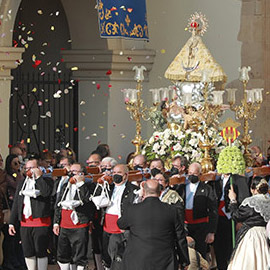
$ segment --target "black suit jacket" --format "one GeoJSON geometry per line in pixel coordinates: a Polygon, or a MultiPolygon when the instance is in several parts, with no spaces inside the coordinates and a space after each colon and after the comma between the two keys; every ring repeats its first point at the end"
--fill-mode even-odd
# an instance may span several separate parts
{"type": "MultiPolygon", "coordinates": [[[[82,224],[88,223],[93,220],[93,218],[95,211],[95,207],[92,201],[89,200],[90,196],[93,192],[92,190],[92,186],[89,185],[85,183],[80,187],[79,188],[80,196],[83,203],[84,204],[77,207],[76,206],[76,211],[78,216],[79,222],[82,224]]],[[[61,200],[66,189],[68,183],[65,183],[62,188],[59,195],[55,205],[54,222],[54,224],[60,224],[61,220],[61,213],[62,207],[58,205],[61,200]]],[[[74,197],[74,200],[79,200],[78,194],[76,193],[74,197]]]]}
{"type": "MultiPolygon", "coordinates": [[[[232,181],[234,190],[237,196],[237,201],[239,206],[241,204],[243,200],[251,195],[250,192],[248,184],[248,179],[247,177],[234,174],[230,177],[232,177],[232,181]]],[[[220,176],[216,181],[210,181],[209,184],[213,186],[217,200],[218,205],[222,196],[223,182],[223,181],[220,176]]],[[[224,190],[225,211],[229,213],[229,206],[230,200],[228,196],[229,191],[230,187],[230,179],[229,179],[226,184],[224,190]]]]}
{"type": "Polygon", "coordinates": [[[186,239],[182,222],[178,207],[161,202],[158,197],[148,197],[141,203],[130,206],[121,218],[117,221],[119,228],[126,230],[130,230],[130,233],[122,263],[122,270],[174,270],[178,269],[178,264],[176,257],[175,241],[177,241],[177,245],[179,248],[177,250],[182,265],[189,265],[189,259],[186,239]]]}
{"type": "MultiPolygon", "coordinates": [[[[209,221],[208,232],[211,233],[216,233],[218,214],[218,210],[216,198],[215,194],[212,187],[207,184],[203,182],[199,182],[199,184],[196,191],[194,196],[193,207],[193,218],[196,219],[207,217],[209,217],[209,221]]],[[[177,191],[184,201],[185,204],[186,202],[186,184],[182,184],[177,187],[177,191]]]]}
{"type": "MultiPolygon", "coordinates": [[[[40,195],[36,198],[30,198],[32,211],[32,217],[34,218],[49,217],[51,213],[50,200],[50,196],[52,191],[53,185],[53,180],[49,178],[45,178],[41,177],[37,179],[36,180],[35,188],[40,191],[40,195]]],[[[9,224],[16,224],[18,220],[21,221],[22,219],[23,207],[24,195],[19,195],[19,191],[20,192],[22,187],[25,180],[24,180],[19,183],[17,187],[13,204],[11,214],[10,220],[9,224]]]]}
{"type": "MultiPolygon", "coordinates": [[[[124,191],[122,195],[121,202],[121,214],[122,216],[124,212],[127,208],[129,206],[133,204],[136,194],[135,195],[134,191],[139,189],[140,188],[134,185],[128,181],[127,180],[126,185],[124,191]]],[[[111,198],[112,196],[115,184],[113,182],[110,186],[109,197],[111,198]]]]}

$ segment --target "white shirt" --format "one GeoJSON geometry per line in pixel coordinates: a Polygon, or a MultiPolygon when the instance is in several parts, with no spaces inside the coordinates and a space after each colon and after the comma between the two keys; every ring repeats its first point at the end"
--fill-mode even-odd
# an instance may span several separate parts
{"type": "Polygon", "coordinates": [[[186,206],[185,208],[190,210],[194,208],[193,207],[194,196],[196,192],[197,188],[199,184],[199,180],[197,183],[188,183],[186,186],[186,206]]]}
{"type": "Polygon", "coordinates": [[[60,192],[63,185],[67,182],[68,182],[69,178],[69,176],[62,176],[60,181],[59,182],[57,189],[57,192],[55,193],[59,193],[60,192]]]}
{"type": "Polygon", "coordinates": [[[223,185],[222,190],[222,195],[220,200],[223,201],[224,201],[224,190],[227,183],[230,178],[230,175],[228,175],[224,176],[226,175],[222,175],[222,181],[223,185]]]}
{"type": "Polygon", "coordinates": [[[108,208],[107,206],[106,212],[107,214],[116,215],[119,217],[121,217],[121,201],[124,190],[126,186],[126,183],[123,184],[119,186],[115,185],[114,188],[113,193],[111,199],[111,204],[108,208]]]}

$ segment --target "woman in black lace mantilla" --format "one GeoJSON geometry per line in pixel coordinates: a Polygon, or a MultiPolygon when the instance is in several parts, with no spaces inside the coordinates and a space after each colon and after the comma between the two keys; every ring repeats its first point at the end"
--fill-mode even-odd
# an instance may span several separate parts
{"type": "Polygon", "coordinates": [[[256,177],[252,180],[251,189],[252,196],[245,199],[239,207],[237,206],[236,195],[232,188],[229,192],[230,204],[230,209],[232,213],[232,218],[237,222],[243,223],[242,228],[238,231],[236,241],[236,246],[233,252],[230,263],[227,270],[251,269],[266,270],[270,265],[270,256],[266,233],[266,225],[270,218],[270,198],[268,194],[269,187],[267,181],[259,177],[256,177]]]}

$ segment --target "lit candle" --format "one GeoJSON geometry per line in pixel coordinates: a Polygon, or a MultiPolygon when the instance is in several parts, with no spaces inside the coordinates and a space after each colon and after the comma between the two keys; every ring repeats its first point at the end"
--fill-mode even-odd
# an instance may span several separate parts
{"type": "Polygon", "coordinates": [[[234,104],[235,102],[235,92],[238,90],[235,88],[229,88],[225,90],[228,92],[228,102],[234,104]]]}
{"type": "Polygon", "coordinates": [[[213,97],[213,105],[222,105],[223,103],[223,95],[225,91],[220,91],[220,90],[218,91],[212,91],[213,97]]]}

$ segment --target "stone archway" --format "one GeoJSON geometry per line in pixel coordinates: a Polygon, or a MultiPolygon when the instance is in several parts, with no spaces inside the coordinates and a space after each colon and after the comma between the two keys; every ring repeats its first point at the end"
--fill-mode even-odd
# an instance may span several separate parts
{"type": "MultiPolygon", "coordinates": [[[[86,101],[86,106],[80,107],[79,116],[79,144],[80,160],[84,161],[90,152],[94,150],[99,141],[108,142],[112,147],[112,155],[120,157],[124,156],[129,152],[133,151],[133,147],[130,142],[134,135],[135,131],[134,123],[129,120],[129,114],[125,112],[125,108],[122,99],[121,89],[126,88],[135,87],[134,76],[131,68],[135,65],[145,65],[148,71],[145,77],[148,82],[148,74],[152,67],[154,60],[155,52],[152,50],[144,50],[144,43],[137,41],[127,41],[119,39],[108,40],[100,39],[98,31],[97,15],[95,8],[95,1],[85,0],[81,0],[75,6],[74,1],[61,1],[65,10],[68,22],[72,41],[72,49],[68,51],[63,51],[63,57],[68,69],[75,66],[79,69],[73,72],[74,79],[79,79],[79,101],[86,101]],[[97,82],[101,85],[102,91],[97,92],[97,82]],[[113,71],[110,76],[105,75],[108,70],[113,71]],[[123,133],[127,139],[123,140],[123,133]],[[132,61],[127,60],[132,57],[132,61]],[[108,85],[113,85],[109,89],[108,85]]],[[[0,29],[0,36],[5,35],[4,39],[0,39],[0,65],[2,66],[0,74],[0,97],[2,101],[0,108],[0,118],[2,126],[0,146],[0,151],[4,157],[8,154],[9,128],[9,108],[10,86],[10,70],[17,67],[16,60],[19,61],[24,50],[20,48],[16,48],[12,47],[12,34],[10,31],[14,26],[15,17],[21,1],[17,0],[2,0],[0,3],[0,9],[5,16],[0,29]]]]}
{"type": "Polygon", "coordinates": [[[0,109],[1,133],[0,152],[5,158],[8,154],[9,130],[9,104],[11,81],[12,79],[11,74],[11,70],[16,68],[18,64],[21,59],[24,48],[16,48],[12,47],[12,31],[14,24],[15,18],[20,2],[21,1],[7,0],[2,0],[0,6],[0,13],[2,16],[0,31],[0,64],[1,68],[0,75],[0,96],[1,100],[0,109]]]}

